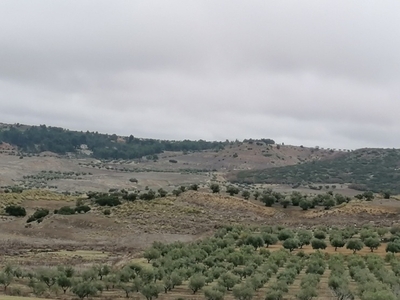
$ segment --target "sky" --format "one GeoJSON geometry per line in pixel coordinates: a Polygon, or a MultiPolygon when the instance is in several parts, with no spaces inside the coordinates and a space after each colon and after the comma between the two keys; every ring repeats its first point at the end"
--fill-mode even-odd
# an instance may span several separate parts
{"type": "Polygon", "coordinates": [[[338,0],[277,1],[227,0],[136,1],[70,0],[66,1],[44,0],[1,0],[0,8],[0,122],[56,126],[77,130],[86,130],[161,139],[230,140],[252,138],[271,138],[280,143],[341,149],[368,147],[400,148],[400,1],[338,0]]]}

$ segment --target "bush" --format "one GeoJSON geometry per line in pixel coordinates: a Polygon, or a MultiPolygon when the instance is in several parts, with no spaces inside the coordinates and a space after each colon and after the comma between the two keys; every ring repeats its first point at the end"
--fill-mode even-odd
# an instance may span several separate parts
{"type": "Polygon", "coordinates": [[[199,184],[192,184],[189,188],[189,190],[192,190],[197,191],[199,186],[197,185],[199,184]]]}
{"type": "Polygon", "coordinates": [[[32,215],[37,219],[43,218],[45,217],[49,214],[49,210],[47,209],[39,209],[32,215]]]}
{"type": "Polygon", "coordinates": [[[5,208],[5,211],[8,215],[18,217],[22,217],[26,216],[26,211],[24,207],[20,206],[10,205],[5,208]]]}
{"type": "Polygon", "coordinates": [[[306,199],[302,199],[299,203],[298,205],[304,210],[309,210],[307,209],[311,207],[311,203],[310,201],[306,199]]]}
{"type": "Polygon", "coordinates": [[[113,196],[106,196],[99,198],[95,200],[95,203],[101,206],[109,206],[111,207],[116,206],[121,204],[121,202],[117,197],[113,196]]]}
{"type": "Polygon", "coordinates": [[[49,210],[47,209],[38,209],[33,215],[28,218],[27,223],[33,222],[34,221],[38,221],[36,222],[41,223],[45,217],[49,214],[49,210]]]}
{"type": "Polygon", "coordinates": [[[80,212],[86,213],[92,209],[89,206],[85,205],[80,205],[82,206],[78,206],[75,208],[75,212],[82,213],[80,212]]]}
{"type": "Polygon", "coordinates": [[[261,200],[265,205],[265,206],[270,207],[276,202],[276,197],[274,195],[268,194],[263,194],[261,200]]]}
{"type": "Polygon", "coordinates": [[[108,209],[107,209],[103,211],[103,214],[106,215],[110,215],[111,213],[112,212],[108,209]]]}
{"type": "Polygon", "coordinates": [[[33,216],[31,216],[27,219],[27,223],[30,223],[36,220],[33,216]]]}
{"type": "Polygon", "coordinates": [[[218,184],[214,183],[212,184],[211,184],[210,188],[212,191],[212,193],[219,193],[220,189],[220,186],[218,184]]]}
{"type": "Polygon", "coordinates": [[[237,187],[233,186],[229,186],[226,188],[226,192],[229,194],[231,195],[229,196],[234,196],[234,195],[239,193],[240,191],[237,187]]]}
{"type": "Polygon", "coordinates": [[[154,191],[150,189],[147,193],[140,194],[139,199],[144,200],[149,200],[147,201],[155,199],[156,195],[154,191]]]}
{"type": "Polygon", "coordinates": [[[71,215],[75,214],[75,210],[72,208],[68,206],[64,206],[60,208],[57,212],[57,214],[64,215],[71,215]]]}
{"type": "Polygon", "coordinates": [[[123,197],[124,200],[131,201],[135,201],[137,198],[137,194],[135,193],[128,193],[130,194],[125,194],[123,197]]]}

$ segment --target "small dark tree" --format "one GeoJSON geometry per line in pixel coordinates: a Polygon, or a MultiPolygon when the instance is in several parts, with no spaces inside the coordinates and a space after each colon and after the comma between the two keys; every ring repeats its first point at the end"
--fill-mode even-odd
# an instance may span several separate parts
{"type": "Polygon", "coordinates": [[[374,195],[372,191],[367,191],[362,194],[364,198],[368,201],[372,201],[374,199],[374,195]]]}
{"type": "Polygon", "coordinates": [[[228,186],[226,190],[227,193],[231,196],[233,196],[239,193],[239,189],[237,187],[233,186],[228,186]]]}
{"type": "Polygon", "coordinates": [[[176,189],[172,191],[172,194],[177,197],[183,192],[179,189],[176,189]]]}
{"type": "Polygon", "coordinates": [[[168,192],[163,189],[163,188],[159,188],[161,189],[158,189],[158,194],[159,192],[160,197],[166,197],[168,193],[168,192]]]}
{"type": "Polygon", "coordinates": [[[283,198],[279,201],[280,203],[283,207],[283,208],[287,208],[287,205],[288,207],[291,203],[291,202],[290,198],[286,197],[284,198],[283,198]]]}
{"type": "Polygon", "coordinates": [[[302,199],[299,203],[298,205],[304,210],[308,210],[311,206],[311,205],[310,201],[306,199],[302,199]]]}
{"type": "Polygon", "coordinates": [[[197,191],[199,186],[197,185],[199,184],[193,184],[188,188],[191,190],[197,191]]]}
{"type": "Polygon", "coordinates": [[[211,184],[210,188],[212,191],[212,193],[218,193],[220,192],[220,188],[219,184],[214,183],[212,184],[211,184]]]}
{"type": "Polygon", "coordinates": [[[326,198],[323,202],[323,204],[326,210],[328,210],[332,207],[336,205],[335,199],[331,196],[327,197],[326,198]]]}
{"type": "Polygon", "coordinates": [[[250,192],[246,190],[245,189],[242,193],[242,197],[247,200],[250,198],[250,192]]]}
{"type": "Polygon", "coordinates": [[[275,196],[274,196],[270,194],[263,194],[261,200],[265,205],[266,206],[271,207],[276,201],[276,200],[275,196]]]}

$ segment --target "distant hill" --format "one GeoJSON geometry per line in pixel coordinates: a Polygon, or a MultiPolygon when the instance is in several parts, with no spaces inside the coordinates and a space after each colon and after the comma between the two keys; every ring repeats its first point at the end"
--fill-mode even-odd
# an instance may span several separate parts
{"type": "Polygon", "coordinates": [[[240,171],[230,178],[232,182],[289,184],[296,185],[303,184],[308,185],[329,183],[332,184],[340,184],[349,183],[349,187],[360,190],[371,190],[375,192],[388,191],[395,193],[400,193],[400,149],[373,149],[366,148],[348,152],[340,152],[330,158],[321,160],[317,160],[296,165],[271,168],[259,170],[240,171]]]}
{"type": "MultiPolygon", "coordinates": [[[[0,142],[2,142],[5,148],[12,146],[18,147],[18,151],[29,153],[38,153],[48,151],[61,155],[69,153],[74,153],[79,154],[83,153],[90,154],[92,157],[102,159],[132,159],[144,157],[151,159],[157,159],[157,155],[166,151],[172,151],[193,152],[207,150],[222,150],[229,142],[210,141],[200,140],[195,141],[189,140],[176,141],[141,138],[134,137],[133,135],[127,136],[118,136],[115,134],[103,134],[96,132],[88,132],[71,131],[67,129],[42,125],[38,126],[0,124],[0,142]]],[[[270,139],[262,139],[260,140],[251,140],[251,142],[266,144],[274,144],[275,142],[270,139]]]]}
{"type": "Polygon", "coordinates": [[[71,131],[67,129],[42,125],[38,126],[16,125],[9,125],[3,124],[0,128],[0,141],[12,145],[17,146],[19,150],[28,153],[36,153],[48,151],[63,155],[67,153],[81,153],[83,149],[90,152],[94,158],[113,159],[130,159],[139,158],[145,156],[153,156],[166,151],[199,151],[209,149],[220,149],[224,148],[224,142],[213,142],[201,140],[195,141],[186,140],[180,141],[174,141],[137,138],[132,135],[125,137],[115,135],[103,134],[96,132],[88,132],[71,131]]]}

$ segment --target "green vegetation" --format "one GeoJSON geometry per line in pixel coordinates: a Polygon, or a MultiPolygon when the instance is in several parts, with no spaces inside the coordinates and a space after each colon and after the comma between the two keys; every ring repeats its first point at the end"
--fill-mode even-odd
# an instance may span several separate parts
{"type": "Polygon", "coordinates": [[[6,213],[11,216],[22,217],[26,216],[26,212],[25,208],[21,206],[10,205],[6,207],[5,210],[6,213]]]}
{"type": "MultiPolygon", "coordinates": [[[[35,296],[59,297],[60,292],[64,295],[62,299],[100,297],[104,291],[116,298],[124,296],[128,298],[139,292],[145,299],[155,299],[162,293],[179,293],[177,289],[209,299],[223,299],[232,297],[245,300],[264,298],[273,300],[294,297],[298,299],[311,299],[325,296],[325,289],[319,284],[328,267],[330,271],[327,284],[336,299],[353,299],[357,297],[362,300],[379,299],[397,299],[400,269],[400,258],[390,254],[384,258],[373,253],[362,256],[358,254],[346,255],[319,251],[327,247],[322,237],[324,232],[329,232],[329,240],[345,237],[350,250],[359,250],[364,246],[361,239],[368,240],[382,232],[379,228],[365,227],[357,229],[353,227],[343,228],[320,228],[315,231],[303,229],[296,230],[277,226],[250,227],[238,226],[226,226],[218,229],[212,237],[191,243],[178,242],[167,244],[156,242],[142,254],[148,263],[136,259],[122,266],[115,267],[105,264],[99,264],[75,269],[69,266],[38,268],[6,265],[0,272],[0,282],[5,293],[13,293],[21,287],[28,287],[35,296]],[[271,251],[263,247],[268,243],[276,243],[278,235],[283,242],[281,248],[271,251]],[[300,245],[310,243],[316,251],[309,254],[297,249],[300,245]],[[296,280],[300,284],[294,293],[292,287],[296,280]],[[354,286],[350,289],[350,281],[354,282],[354,286]],[[356,234],[360,239],[353,238],[356,234]]],[[[400,243],[399,231],[393,226],[390,238],[392,245],[400,243]]],[[[396,253],[399,249],[392,248],[386,251],[396,253]]],[[[384,236],[389,234],[386,227],[384,236]]]]}
{"type": "Polygon", "coordinates": [[[0,141],[9,143],[18,147],[23,151],[29,153],[37,153],[45,151],[50,151],[62,155],[68,152],[74,153],[78,153],[81,145],[87,145],[87,148],[93,152],[92,156],[96,158],[130,159],[150,156],[152,160],[157,158],[155,155],[164,151],[198,151],[210,149],[222,149],[226,143],[220,142],[210,142],[202,140],[194,141],[185,140],[181,141],[172,141],[136,138],[132,136],[120,138],[116,134],[110,135],[91,132],[86,132],[70,131],[65,129],[43,125],[37,126],[24,126],[16,125],[1,129],[0,134],[0,141]]]}
{"type": "Polygon", "coordinates": [[[33,222],[35,221],[39,223],[41,223],[45,217],[49,214],[49,211],[50,210],[41,208],[42,209],[37,209],[34,214],[30,216],[27,220],[27,223],[33,222]]]}
{"type": "Polygon", "coordinates": [[[297,185],[300,183],[306,186],[314,184],[334,183],[339,184],[349,183],[351,188],[365,191],[369,190],[377,193],[384,191],[386,197],[390,197],[390,193],[400,193],[400,175],[398,162],[400,161],[400,149],[360,149],[351,152],[339,153],[334,157],[325,160],[309,162],[291,166],[279,167],[262,170],[241,171],[237,174],[237,178],[233,182],[285,184],[297,185]]]}

